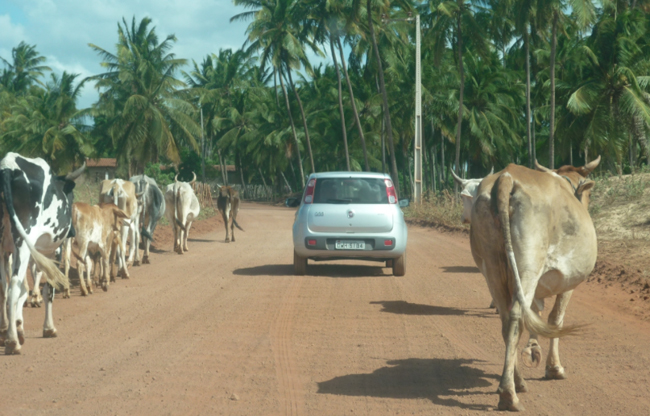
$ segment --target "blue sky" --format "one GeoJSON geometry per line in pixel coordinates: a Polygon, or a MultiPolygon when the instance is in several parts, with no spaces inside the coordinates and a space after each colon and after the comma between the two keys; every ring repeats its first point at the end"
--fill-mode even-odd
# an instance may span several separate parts
{"type": "MultiPolygon", "coordinates": [[[[47,58],[47,65],[58,73],[65,71],[79,74],[83,77],[101,73],[100,58],[87,44],[93,43],[113,53],[117,39],[117,25],[124,17],[129,23],[134,15],[138,22],[144,17],[150,17],[160,39],[170,34],[176,34],[177,41],[172,51],[177,57],[200,62],[208,53],[217,53],[220,48],[239,49],[246,39],[245,30],[249,22],[230,23],[229,18],[245,10],[232,5],[232,0],[0,0],[0,56],[11,62],[11,49],[23,41],[36,46],[37,51],[47,58]]],[[[81,108],[90,106],[97,98],[97,92],[91,84],[87,84],[77,105],[81,108]]]]}

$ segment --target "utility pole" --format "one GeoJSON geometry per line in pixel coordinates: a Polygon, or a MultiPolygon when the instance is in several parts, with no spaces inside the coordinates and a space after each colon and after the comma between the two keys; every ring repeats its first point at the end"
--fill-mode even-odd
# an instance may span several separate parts
{"type": "Polygon", "coordinates": [[[413,199],[415,204],[421,204],[422,200],[422,185],[423,181],[422,170],[422,120],[421,97],[421,54],[420,15],[412,16],[410,11],[407,18],[399,19],[388,19],[386,14],[382,14],[382,23],[386,23],[394,21],[402,21],[415,22],[416,36],[416,46],[415,85],[415,114],[414,139],[413,188],[413,199]]]}
{"type": "Polygon", "coordinates": [[[200,109],[201,132],[201,149],[202,155],[201,160],[202,160],[201,164],[202,170],[202,182],[206,184],[205,169],[205,147],[206,149],[205,143],[203,125],[203,115],[202,106],[200,109]]]}

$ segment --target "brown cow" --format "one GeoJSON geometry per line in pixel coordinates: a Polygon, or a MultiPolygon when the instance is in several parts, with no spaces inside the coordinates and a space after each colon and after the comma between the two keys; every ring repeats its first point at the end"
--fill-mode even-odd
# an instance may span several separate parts
{"type": "MultiPolygon", "coordinates": [[[[102,266],[101,283],[103,291],[107,291],[109,283],[108,274],[109,266],[111,270],[111,279],[114,275],[115,259],[117,248],[121,243],[120,232],[123,220],[129,216],[113,204],[103,204],[92,206],[85,203],[78,202],[73,204],[72,213],[72,223],[76,232],[74,239],[75,243],[78,248],[77,266],[80,282],[81,294],[85,296],[92,292],[91,273],[93,261],[90,253],[100,253],[102,266]],[[84,268],[86,272],[88,288],[87,289],[84,279],[84,268]]],[[[69,242],[66,247],[66,252],[64,257],[66,277],[69,269],[71,251],[69,242]]]]}
{"type": "MultiPolygon", "coordinates": [[[[505,364],[498,391],[500,398],[498,406],[500,410],[523,410],[516,393],[526,391],[527,387],[517,363],[517,345],[524,326],[530,333],[552,338],[546,365],[546,377],[550,379],[564,379],[564,369],[560,363],[557,338],[576,331],[576,327],[562,327],[566,307],[573,291],[593,270],[597,254],[597,242],[595,228],[588,212],[589,195],[595,182],[586,179],[587,175],[598,166],[600,158],[582,167],[565,166],[557,170],[541,172],[512,164],[502,171],[486,178],[479,185],[471,215],[470,244],[475,262],[486,278],[489,289],[498,308],[502,323],[502,333],[506,346],[505,364]],[[543,322],[532,306],[534,299],[542,299],[556,295],[555,303],[547,324],[543,322]]],[[[538,346],[533,335],[529,347],[538,346]]]]}
{"type": "Polygon", "coordinates": [[[229,186],[221,186],[219,189],[219,193],[217,199],[217,208],[221,213],[224,221],[226,232],[226,237],[225,242],[235,242],[234,229],[235,226],[242,231],[244,231],[236,221],[236,218],[239,210],[240,202],[238,191],[229,186]],[[231,232],[229,236],[229,224],[230,225],[231,232]]]}

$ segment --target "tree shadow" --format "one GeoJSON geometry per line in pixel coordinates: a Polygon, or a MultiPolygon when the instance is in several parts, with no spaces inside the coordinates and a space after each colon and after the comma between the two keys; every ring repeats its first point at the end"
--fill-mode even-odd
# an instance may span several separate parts
{"type": "Polygon", "coordinates": [[[471,266],[443,266],[444,273],[481,273],[479,269],[477,267],[471,266]]]}
{"type": "Polygon", "coordinates": [[[466,315],[468,311],[451,307],[436,306],[430,305],[409,303],[405,301],[374,301],[369,304],[378,304],[382,305],[381,312],[406,315],[437,315],[441,316],[450,315],[466,315]]]}
{"type": "Polygon", "coordinates": [[[438,405],[474,410],[491,410],[493,406],[485,404],[467,404],[459,401],[452,396],[487,395],[492,393],[477,392],[467,391],[471,389],[491,387],[492,383],[486,379],[499,379],[496,375],[486,373],[482,370],[470,365],[483,361],[467,359],[407,359],[401,360],[388,361],[386,367],[380,368],[369,374],[353,374],[337,377],[330,380],[318,383],[318,389],[317,393],[350,396],[359,396],[402,399],[427,399],[438,405]]]}

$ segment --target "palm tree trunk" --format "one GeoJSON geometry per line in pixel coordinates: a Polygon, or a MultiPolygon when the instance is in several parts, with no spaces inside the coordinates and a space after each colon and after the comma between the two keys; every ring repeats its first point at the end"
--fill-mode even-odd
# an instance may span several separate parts
{"type": "Polygon", "coordinates": [[[391,162],[391,168],[394,185],[398,198],[400,194],[399,179],[397,169],[394,144],[392,132],[392,127],[388,102],[387,94],[385,86],[383,70],[373,25],[372,17],[371,0],[367,0],[367,15],[373,46],[374,53],[377,62],[380,87],[382,95],[385,114],[386,126],[391,162]]]}
{"type": "Polygon", "coordinates": [[[287,73],[289,79],[290,85],[293,90],[299,105],[300,110],[302,118],[306,141],[311,164],[312,172],[316,172],[312,150],[311,145],[307,124],[307,122],[303,106],[299,95],[295,86],[293,82],[290,68],[288,68],[287,73]]]}
{"type": "Polygon", "coordinates": [[[303,189],[305,186],[305,180],[301,157],[300,152],[300,144],[298,140],[296,131],[295,126],[292,115],[289,101],[287,93],[284,84],[282,72],[280,72],[279,77],[281,86],[285,100],[286,107],[288,112],[290,123],[295,142],[296,142],[296,148],[299,165],[300,174],[301,182],[303,189]]]}
{"type": "MultiPolygon", "coordinates": [[[[462,6],[463,0],[458,0],[459,10],[457,18],[457,28],[458,60],[460,78],[459,97],[459,103],[458,120],[456,136],[456,149],[455,162],[456,174],[460,176],[460,151],[461,133],[463,110],[464,80],[463,54],[462,51],[462,30],[461,26],[462,6]]],[[[456,181],[454,187],[458,187],[456,181]]]]}
{"type": "Polygon", "coordinates": [[[533,154],[532,145],[531,122],[531,91],[530,72],[530,41],[528,31],[528,26],[525,29],[524,43],[525,41],[526,67],[526,115],[527,137],[528,146],[529,164],[529,168],[533,169],[533,154]]]}
{"type": "Polygon", "coordinates": [[[347,171],[351,171],[347,135],[342,96],[342,90],[341,77],[338,65],[334,48],[334,36],[330,34],[330,47],[334,64],[336,69],[338,85],[338,89],[339,107],[341,123],[345,154],[347,171]]]}
{"type": "Polygon", "coordinates": [[[227,176],[227,170],[222,157],[221,151],[219,148],[218,152],[220,164],[220,168],[222,176],[223,186],[228,185],[227,176]]]}
{"type": "Polygon", "coordinates": [[[557,32],[558,16],[557,12],[554,12],[552,27],[552,39],[550,61],[550,86],[551,90],[550,107],[549,155],[549,168],[554,170],[554,139],[555,117],[555,64],[557,41],[557,32]]]}
{"type": "Polygon", "coordinates": [[[349,76],[346,63],[344,57],[342,46],[339,38],[337,35],[336,39],[339,51],[340,51],[341,62],[346,79],[347,83],[352,107],[355,118],[355,122],[357,126],[361,141],[364,160],[365,171],[370,171],[367,151],[365,138],[357,109],[352,86],[349,76]]]}
{"type": "Polygon", "coordinates": [[[274,78],[274,91],[275,95],[276,103],[279,109],[280,106],[279,102],[279,98],[277,88],[277,70],[274,70],[273,74],[274,78]]]}
{"type": "Polygon", "coordinates": [[[246,186],[243,173],[243,165],[241,159],[241,155],[238,155],[239,166],[241,182],[242,184],[242,190],[243,192],[242,199],[245,199],[246,195],[246,186]]]}

